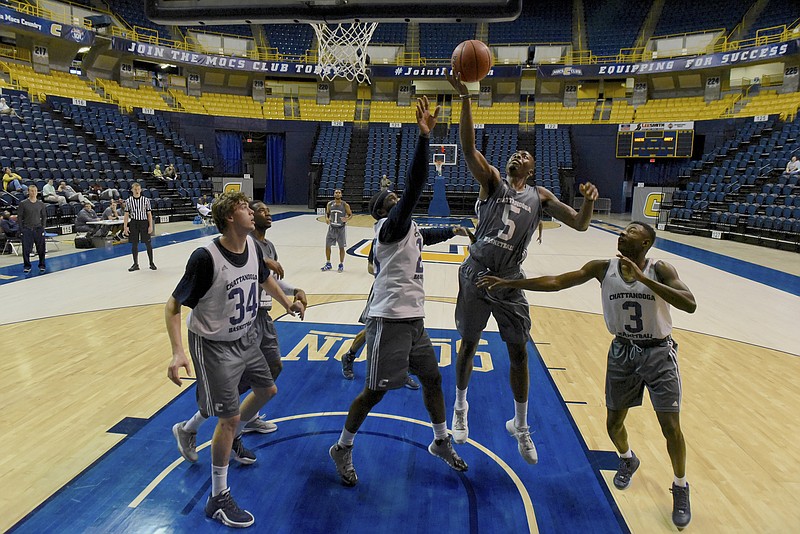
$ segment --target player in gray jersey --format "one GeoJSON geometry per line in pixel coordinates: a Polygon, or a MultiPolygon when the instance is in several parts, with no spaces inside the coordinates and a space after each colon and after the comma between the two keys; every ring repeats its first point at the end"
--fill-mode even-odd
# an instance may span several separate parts
{"type": "Polygon", "coordinates": [[[499,170],[490,164],[477,149],[468,90],[457,75],[446,74],[447,79],[459,93],[462,103],[460,122],[460,141],[467,167],[481,186],[476,207],[478,223],[475,233],[477,241],[470,246],[469,253],[459,270],[459,290],[455,314],[456,326],[462,338],[456,361],[457,388],[452,427],[454,442],[465,443],[469,434],[467,393],[479,341],[490,315],[494,315],[501,337],[508,348],[510,367],[510,383],[515,403],[515,417],[506,423],[505,430],[518,441],[518,450],[526,462],[533,464],[539,461],[527,421],[529,381],[527,344],[530,339],[531,324],[529,307],[523,292],[517,289],[506,289],[495,294],[489,294],[475,285],[480,274],[488,274],[512,278],[524,278],[521,266],[544,211],[577,231],[585,231],[588,227],[598,192],[588,181],[579,187],[585,199],[580,212],[576,212],[544,187],[526,185],[533,176],[534,160],[527,150],[517,150],[506,163],[506,178],[502,179],[499,170]]]}
{"type": "Polygon", "coordinates": [[[435,125],[439,107],[431,115],[427,98],[423,97],[417,101],[416,116],[420,134],[412,161],[406,188],[401,199],[390,190],[380,192],[370,200],[370,212],[377,221],[374,258],[375,277],[366,324],[367,359],[368,369],[365,387],[352,403],[339,440],[328,450],[344,486],[354,486],[358,481],[352,459],[355,435],[373,407],[380,402],[388,390],[403,387],[409,369],[418,376],[423,389],[423,400],[432,422],[434,438],[428,447],[429,452],[443,460],[456,471],[467,471],[467,465],[454,450],[447,432],[445,407],[437,358],[424,326],[423,264],[421,258],[421,249],[424,242],[440,242],[454,235],[453,228],[419,229],[412,218],[412,213],[423,191],[428,171],[428,152],[429,136],[435,125]]]}
{"type": "Polygon", "coordinates": [[[223,236],[194,251],[190,258],[183,276],[167,302],[165,309],[165,320],[173,355],[166,375],[176,384],[181,385],[180,369],[191,372],[181,333],[181,307],[186,306],[192,309],[187,320],[189,347],[197,377],[196,394],[199,408],[206,415],[219,417],[211,445],[212,466],[211,491],[205,506],[205,514],[229,526],[248,527],[255,521],[251,513],[239,508],[231,495],[227,480],[228,465],[231,454],[242,463],[252,463],[256,459],[243,456],[241,440],[235,438],[249,419],[258,411],[268,397],[271,379],[266,361],[260,350],[261,333],[256,322],[258,307],[259,287],[263,287],[291,313],[303,314],[304,308],[300,302],[291,303],[264,266],[261,252],[249,235],[254,227],[253,213],[243,193],[224,193],[212,207],[214,221],[223,236]],[[240,405],[238,385],[245,376],[254,391],[240,405]]]}
{"type": "Polygon", "coordinates": [[[679,278],[675,268],[664,261],[647,259],[646,255],[655,240],[655,231],[649,224],[636,222],[630,224],[619,234],[617,259],[590,261],[579,270],[555,276],[546,276],[530,279],[505,280],[492,276],[483,276],[477,285],[492,292],[509,288],[540,291],[557,291],[579,285],[593,279],[600,282],[604,317],[609,331],[614,336],[608,353],[606,383],[607,431],[620,455],[619,467],[613,481],[617,489],[627,489],[640,462],[630,449],[624,422],[629,408],[641,405],[645,386],[647,388],[666,442],[674,473],[672,521],[681,530],[691,521],[688,484],[686,480],[686,447],[680,424],[681,382],[677,359],[677,343],[671,338],[672,326],[669,307],[673,306],[688,313],[695,312],[696,303],[692,292],[679,278]]]}
{"type": "Polygon", "coordinates": [[[326,222],[329,226],[326,236],[326,264],[320,269],[327,272],[333,268],[330,262],[331,252],[331,246],[338,245],[340,262],[338,268],[339,273],[343,272],[346,244],[346,224],[352,217],[352,212],[348,203],[342,200],[342,191],[337,188],[334,192],[334,200],[327,203],[326,210],[326,222]]]}

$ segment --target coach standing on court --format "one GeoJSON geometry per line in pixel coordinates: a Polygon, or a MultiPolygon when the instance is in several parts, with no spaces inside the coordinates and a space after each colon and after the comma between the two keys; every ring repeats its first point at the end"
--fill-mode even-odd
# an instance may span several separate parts
{"type": "Polygon", "coordinates": [[[145,243],[149,260],[149,267],[152,271],[157,269],[153,259],[153,251],[150,236],[153,230],[153,221],[150,200],[142,195],[140,183],[134,183],[131,188],[132,196],[127,199],[125,204],[123,230],[123,234],[128,237],[131,245],[133,260],[133,265],[128,269],[130,272],[139,270],[138,259],[138,246],[140,240],[145,243]]]}
{"type": "Polygon", "coordinates": [[[18,222],[22,237],[22,244],[24,268],[24,273],[29,273],[31,269],[30,254],[34,244],[39,258],[39,272],[44,273],[46,269],[45,264],[45,239],[44,234],[46,223],[46,212],[45,203],[37,200],[38,189],[36,185],[30,184],[28,188],[28,198],[21,202],[18,209],[18,222]]]}

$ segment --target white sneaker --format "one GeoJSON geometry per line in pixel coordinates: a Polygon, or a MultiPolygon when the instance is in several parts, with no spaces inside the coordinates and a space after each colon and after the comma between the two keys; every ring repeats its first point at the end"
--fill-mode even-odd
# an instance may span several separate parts
{"type": "Polygon", "coordinates": [[[506,422],[506,429],[512,437],[516,439],[518,443],[518,450],[525,461],[530,464],[536,464],[538,461],[538,455],[534,444],[531,439],[529,427],[519,428],[515,427],[514,418],[506,422]]]}
{"type": "Polygon", "coordinates": [[[452,421],[452,427],[453,441],[458,444],[462,444],[466,443],[469,434],[468,423],[468,404],[467,407],[463,410],[454,409],[454,413],[452,421]]]}
{"type": "Polygon", "coordinates": [[[265,420],[265,416],[263,414],[245,425],[242,431],[244,433],[249,433],[256,432],[264,434],[275,432],[278,428],[276,424],[265,420]]]}

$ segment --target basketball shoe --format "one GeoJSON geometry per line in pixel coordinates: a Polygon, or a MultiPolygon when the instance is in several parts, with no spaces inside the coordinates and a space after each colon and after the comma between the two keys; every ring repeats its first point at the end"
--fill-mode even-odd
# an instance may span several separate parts
{"type": "Polygon", "coordinates": [[[231,454],[234,460],[244,465],[249,465],[255,463],[257,459],[254,453],[245,447],[242,442],[241,436],[234,438],[231,454]]]}
{"type": "Polygon", "coordinates": [[[619,457],[619,466],[613,480],[614,486],[618,489],[623,490],[629,487],[633,475],[640,466],[640,461],[633,452],[631,458],[627,458],[619,457]]]}
{"type": "Polygon", "coordinates": [[[453,440],[458,444],[466,443],[469,434],[468,423],[468,403],[466,409],[462,410],[454,409],[454,413],[452,421],[452,428],[453,440]]]}
{"type": "Polygon", "coordinates": [[[690,500],[689,495],[690,495],[688,482],[685,487],[678,486],[673,483],[671,490],[673,497],[673,503],[672,520],[678,529],[682,530],[690,523],[691,519],[690,500]]]}
{"type": "Polygon", "coordinates": [[[519,428],[515,426],[514,419],[512,419],[506,422],[506,429],[512,437],[516,439],[518,443],[518,450],[525,461],[530,464],[536,464],[538,461],[538,455],[534,444],[531,439],[529,427],[519,428]]]}
{"type": "Polygon", "coordinates": [[[324,271],[328,271],[332,269],[332,266],[330,262],[326,262],[324,266],[319,270],[324,271]]]}
{"type": "Polygon", "coordinates": [[[247,423],[243,429],[243,433],[251,433],[256,432],[264,434],[275,432],[278,428],[276,424],[265,420],[266,416],[262,414],[247,423]]]}
{"type": "Polygon", "coordinates": [[[209,496],[205,508],[205,514],[209,517],[219,521],[227,526],[237,528],[245,528],[251,526],[254,522],[254,516],[249,512],[240,508],[234,500],[230,493],[230,488],[224,490],[216,496],[209,496]]]}
{"type": "Polygon", "coordinates": [[[353,380],[354,378],[353,363],[356,355],[349,351],[342,357],[341,364],[342,362],[342,373],[344,377],[348,380],[353,380]]]}
{"type": "Polygon", "coordinates": [[[352,487],[356,485],[358,480],[357,475],[352,462],[352,452],[353,446],[341,446],[338,442],[329,448],[329,454],[334,462],[342,484],[348,487],[352,487]]]}
{"type": "Polygon", "coordinates": [[[444,460],[451,468],[460,472],[468,471],[468,466],[465,461],[458,456],[453,447],[451,442],[451,438],[449,435],[444,439],[435,439],[428,447],[429,453],[444,460]]]}
{"type": "Polygon", "coordinates": [[[196,449],[196,433],[189,432],[183,429],[184,422],[178,422],[172,428],[172,432],[176,440],[178,449],[184,459],[193,463],[198,460],[198,455],[196,449]]]}

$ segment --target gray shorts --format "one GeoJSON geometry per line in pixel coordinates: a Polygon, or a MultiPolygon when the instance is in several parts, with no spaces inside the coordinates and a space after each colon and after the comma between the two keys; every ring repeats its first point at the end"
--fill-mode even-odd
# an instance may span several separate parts
{"type": "MultiPolygon", "coordinates": [[[[265,387],[272,387],[275,383],[269,365],[280,361],[281,357],[276,331],[268,309],[264,307],[260,307],[257,313],[256,322],[256,326],[261,332],[261,337],[260,350],[268,365],[267,371],[268,379],[264,381],[265,387]]],[[[243,376],[239,383],[238,388],[240,395],[248,391],[252,386],[248,381],[246,376],[243,376]]]]}
{"type": "Polygon", "coordinates": [[[261,334],[259,327],[254,326],[240,339],[233,341],[216,341],[207,339],[189,331],[189,347],[197,379],[196,391],[198,407],[203,415],[225,418],[239,415],[239,383],[245,381],[253,387],[262,388],[270,387],[273,383],[267,362],[260,350],[261,334]]]}
{"type": "Polygon", "coordinates": [[[617,411],[642,405],[644,388],[647,387],[655,412],[679,412],[682,398],[681,383],[677,357],[677,344],[670,336],[653,346],[642,344],[637,345],[615,338],[609,347],[606,380],[606,404],[608,409],[617,411]]]}
{"type": "MultiPolygon", "coordinates": [[[[477,343],[488,321],[489,315],[493,315],[498,325],[501,337],[505,343],[524,344],[530,340],[531,323],[529,305],[523,290],[512,288],[494,289],[490,291],[479,289],[476,285],[479,275],[474,263],[468,260],[459,267],[459,289],[455,313],[456,327],[462,338],[468,342],[477,343]]],[[[525,278],[522,270],[515,270],[510,274],[505,274],[503,278],[516,279],[525,278]]]]}
{"type": "Polygon", "coordinates": [[[418,376],[424,384],[441,377],[435,352],[425,328],[423,319],[393,320],[369,317],[366,323],[367,368],[366,385],[369,390],[384,391],[403,387],[409,372],[418,376]]]}
{"type": "Polygon", "coordinates": [[[329,226],[328,231],[326,237],[326,247],[331,247],[337,244],[341,248],[346,247],[346,227],[344,226],[339,227],[329,226]]]}

